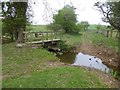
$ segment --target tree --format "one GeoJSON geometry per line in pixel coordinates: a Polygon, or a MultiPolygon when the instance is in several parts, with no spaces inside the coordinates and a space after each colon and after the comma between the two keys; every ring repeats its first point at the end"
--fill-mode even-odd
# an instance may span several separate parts
{"type": "Polygon", "coordinates": [[[111,23],[109,24],[114,27],[114,28],[118,30],[119,36],[120,39],[120,1],[118,2],[107,2],[103,3],[99,2],[95,3],[95,7],[96,5],[98,9],[103,15],[104,16],[102,20],[105,22],[111,23]]]}
{"type": "Polygon", "coordinates": [[[13,41],[14,37],[17,42],[18,43],[23,43],[24,41],[24,36],[23,31],[25,31],[27,22],[29,17],[30,17],[29,13],[27,13],[28,6],[28,2],[2,2],[2,9],[3,17],[4,17],[2,21],[3,21],[3,27],[2,31],[3,29],[3,34],[8,33],[6,34],[10,35],[10,36],[13,41]]]}
{"type": "Polygon", "coordinates": [[[58,24],[64,29],[66,33],[77,32],[76,21],[77,23],[75,11],[74,7],[72,7],[68,5],[65,6],[60,10],[57,12],[59,13],[53,16],[54,22],[52,23],[58,24]]]}
{"type": "Polygon", "coordinates": [[[8,2],[4,3],[6,2],[2,2],[2,13],[4,18],[2,20],[3,23],[2,28],[2,33],[3,35],[6,34],[10,36],[12,41],[14,36],[13,37],[14,30],[13,32],[14,28],[13,30],[14,22],[11,21],[14,19],[14,16],[11,14],[15,12],[14,11],[12,7],[13,5],[13,3],[8,2]],[[7,10],[6,8],[7,6],[7,10]],[[12,27],[11,28],[11,26],[12,26],[12,27]]]}
{"type": "Polygon", "coordinates": [[[26,15],[27,6],[27,2],[14,2],[14,4],[16,11],[15,23],[15,27],[17,27],[16,30],[16,34],[15,34],[17,38],[17,43],[23,43],[24,42],[24,38],[23,31],[25,31],[26,27],[27,20],[26,15]],[[21,9],[21,7],[22,7],[22,8],[21,9]]]}

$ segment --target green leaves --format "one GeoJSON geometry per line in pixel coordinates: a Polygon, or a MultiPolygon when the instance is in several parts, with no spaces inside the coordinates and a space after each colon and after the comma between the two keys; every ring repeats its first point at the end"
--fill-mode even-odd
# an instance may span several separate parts
{"type": "Polygon", "coordinates": [[[68,5],[66,5],[66,6],[62,8],[62,9],[58,11],[58,14],[54,15],[53,20],[54,18],[54,23],[57,24],[58,24],[64,29],[66,33],[75,32],[77,32],[74,30],[78,29],[76,27],[76,23],[77,21],[75,12],[73,7],[72,7],[68,5]]]}
{"type": "MultiPolygon", "coordinates": [[[[20,30],[24,30],[25,32],[27,21],[28,17],[27,19],[27,15],[26,12],[27,14],[28,3],[26,2],[3,2],[2,4],[2,8],[3,18],[4,16],[3,21],[3,26],[2,31],[3,29],[3,35],[7,35],[6,34],[10,36],[12,41],[13,40],[15,39],[16,40],[18,39],[18,35],[17,32],[18,34],[20,30]]],[[[23,42],[23,41],[21,38],[21,42],[23,42]]]]}

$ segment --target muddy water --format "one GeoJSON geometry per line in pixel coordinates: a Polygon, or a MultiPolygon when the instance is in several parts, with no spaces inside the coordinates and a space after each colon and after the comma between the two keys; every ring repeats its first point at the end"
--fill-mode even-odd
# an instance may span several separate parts
{"type": "Polygon", "coordinates": [[[74,63],[75,57],[77,53],[73,52],[66,52],[61,55],[57,54],[57,56],[60,60],[62,62],[72,64],[74,63]]]}
{"type": "Polygon", "coordinates": [[[87,67],[99,69],[99,70],[107,72],[109,71],[109,69],[106,65],[102,63],[102,60],[94,56],[89,55],[81,53],[77,53],[79,54],[72,52],[67,52],[61,55],[57,55],[57,56],[60,60],[62,62],[67,63],[78,66],[86,66],[87,67]]]}

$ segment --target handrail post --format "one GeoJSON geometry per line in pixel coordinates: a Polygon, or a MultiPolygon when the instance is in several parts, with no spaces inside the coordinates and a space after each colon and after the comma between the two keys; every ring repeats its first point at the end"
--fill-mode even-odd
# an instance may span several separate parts
{"type": "Polygon", "coordinates": [[[42,35],[42,43],[44,46],[44,35],[43,34],[45,33],[41,33],[42,35]]]}
{"type": "Polygon", "coordinates": [[[54,32],[52,32],[52,44],[53,42],[54,36],[54,32]]]}
{"type": "Polygon", "coordinates": [[[48,32],[46,32],[47,36],[47,41],[48,39],[48,32]]]}

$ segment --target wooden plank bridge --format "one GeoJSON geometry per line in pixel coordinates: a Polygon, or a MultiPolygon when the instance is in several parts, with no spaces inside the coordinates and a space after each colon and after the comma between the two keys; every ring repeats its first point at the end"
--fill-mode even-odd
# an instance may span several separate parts
{"type": "Polygon", "coordinates": [[[47,31],[45,32],[24,32],[25,37],[24,40],[25,38],[25,43],[28,44],[41,44],[50,43],[57,42],[61,41],[61,32],[57,32],[49,31],[50,32],[47,31]]]}

